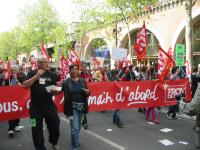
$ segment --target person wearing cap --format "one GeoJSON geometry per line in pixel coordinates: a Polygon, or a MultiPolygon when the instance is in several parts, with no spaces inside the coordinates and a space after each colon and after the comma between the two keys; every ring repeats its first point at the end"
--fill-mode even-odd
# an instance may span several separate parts
{"type": "Polygon", "coordinates": [[[47,57],[43,56],[41,56],[37,61],[37,70],[31,70],[27,75],[27,80],[23,82],[23,87],[26,88],[30,88],[31,96],[30,109],[29,109],[32,134],[33,142],[36,149],[37,150],[46,150],[46,148],[44,144],[43,125],[43,120],[45,120],[49,134],[49,141],[52,145],[53,150],[59,150],[58,141],[60,135],[59,128],[60,124],[60,120],[57,111],[57,109],[53,101],[52,97],[60,92],[53,89],[49,91],[45,88],[52,85],[56,85],[56,79],[55,74],[51,73],[49,70],[49,62],[47,57]]]}

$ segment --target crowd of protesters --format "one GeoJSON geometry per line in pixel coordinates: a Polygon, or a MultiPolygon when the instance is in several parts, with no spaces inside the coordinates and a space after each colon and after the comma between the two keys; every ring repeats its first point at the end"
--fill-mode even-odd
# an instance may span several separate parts
{"type": "MultiPolygon", "coordinates": [[[[54,90],[53,93],[47,93],[44,87],[52,84],[56,86],[56,82],[60,82],[59,68],[52,67],[48,65],[48,59],[42,57],[37,59],[37,69],[32,66],[24,64],[21,65],[17,64],[11,64],[10,69],[10,76],[7,78],[8,71],[2,63],[0,66],[0,86],[22,86],[25,88],[31,87],[31,101],[30,114],[33,142],[36,150],[45,150],[43,132],[43,119],[44,117],[49,131],[49,141],[52,145],[54,150],[59,149],[57,144],[60,133],[59,128],[60,121],[54,104],[52,100],[52,95],[57,94],[54,90]],[[48,82],[45,81],[48,77],[48,82]]],[[[87,89],[86,82],[100,82],[135,81],[156,80],[158,75],[157,66],[142,66],[140,67],[131,65],[127,66],[120,66],[117,62],[112,70],[110,66],[99,66],[92,70],[90,70],[86,63],[82,62],[81,65],[71,65],[69,69],[70,78],[68,75],[63,83],[63,89],[65,97],[64,113],[68,118],[73,117],[70,119],[71,131],[72,150],[77,150],[79,146],[79,133],[82,125],[86,130],[88,127],[87,116],[88,110],[88,106],[85,100],[89,94],[89,90],[87,89]]],[[[152,123],[159,124],[158,118],[156,116],[156,109],[154,106],[149,108],[139,108],[137,112],[143,112],[146,116],[146,121],[150,121],[150,115],[152,115],[152,123]]],[[[177,79],[185,78],[184,68],[178,67],[174,67],[166,79],[176,80],[177,79]]],[[[19,119],[14,120],[10,120],[9,123],[8,136],[13,137],[15,132],[19,131],[19,119]]],[[[113,124],[122,129],[124,125],[120,117],[120,110],[116,109],[113,114],[113,124]]],[[[167,113],[167,118],[174,120],[176,119],[176,113],[178,110],[178,102],[177,105],[169,106],[169,109],[167,113]]],[[[193,74],[192,79],[192,90],[196,88],[193,74]]],[[[199,73],[196,69],[195,77],[199,73]]]]}

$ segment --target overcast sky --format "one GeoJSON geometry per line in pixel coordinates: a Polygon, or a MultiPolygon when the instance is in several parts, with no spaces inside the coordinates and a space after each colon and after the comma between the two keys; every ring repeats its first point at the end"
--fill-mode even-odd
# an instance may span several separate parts
{"type": "MultiPolygon", "coordinates": [[[[25,5],[29,4],[28,5],[36,3],[39,0],[0,0],[0,32],[7,31],[16,26],[18,22],[17,23],[19,12],[20,10],[24,9],[25,5]]],[[[49,0],[49,3],[56,9],[59,14],[60,18],[61,19],[68,22],[77,21],[75,20],[71,20],[74,19],[76,15],[77,16],[78,16],[78,12],[76,7],[72,2],[72,0],[49,0]]]]}

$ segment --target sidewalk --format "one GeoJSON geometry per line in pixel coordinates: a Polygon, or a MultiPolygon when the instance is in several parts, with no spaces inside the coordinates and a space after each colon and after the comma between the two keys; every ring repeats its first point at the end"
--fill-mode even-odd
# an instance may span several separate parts
{"type": "MultiPolygon", "coordinates": [[[[183,113],[177,112],[177,117],[184,118],[192,120],[196,120],[196,116],[189,116],[183,113]]],[[[157,112],[167,114],[168,108],[169,107],[162,106],[160,110],[156,109],[157,112]]]]}

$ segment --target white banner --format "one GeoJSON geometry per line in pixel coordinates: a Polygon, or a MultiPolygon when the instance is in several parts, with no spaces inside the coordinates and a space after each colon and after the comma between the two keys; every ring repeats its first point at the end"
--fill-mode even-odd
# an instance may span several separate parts
{"type": "Polygon", "coordinates": [[[123,48],[113,48],[112,50],[111,57],[112,59],[117,60],[122,60],[126,58],[127,56],[127,54],[128,50],[123,48]]]}

